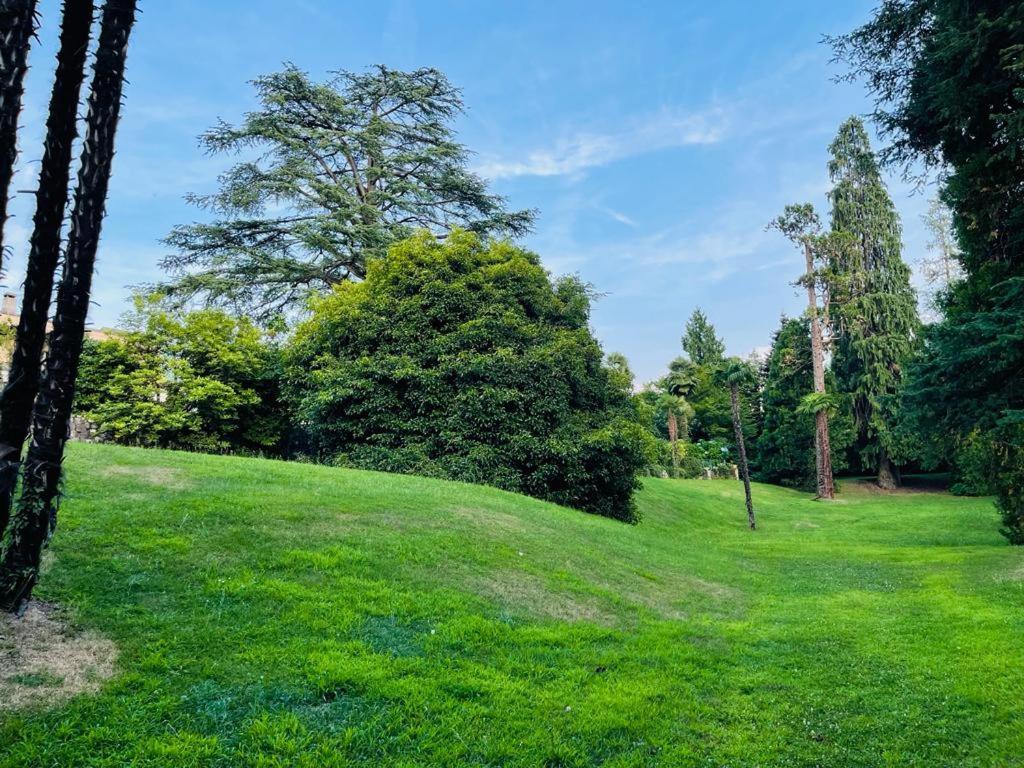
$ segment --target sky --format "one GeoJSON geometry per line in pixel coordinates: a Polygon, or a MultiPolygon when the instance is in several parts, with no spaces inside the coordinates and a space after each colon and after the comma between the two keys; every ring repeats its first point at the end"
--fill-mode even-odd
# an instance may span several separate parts
{"type": "MultiPolygon", "coordinates": [[[[564,0],[485,2],[477,0],[164,0],[143,2],[129,52],[125,101],[90,316],[95,326],[115,325],[128,304],[131,286],[160,280],[161,240],[173,226],[203,219],[184,195],[211,192],[231,158],[206,156],[195,138],[219,119],[234,122],[255,105],[249,81],[291,62],[320,79],[339,69],[437,67],[461,89],[467,109],[456,125],[459,140],[473,152],[472,165],[513,208],[539,211],[534,232],[522,240],[554,275],[576,273],[598,293],[591,323],[606,352],[625,353],[640,383],[658,377],[681,351],[680,337],[687,318],[696,306],[704,308],[731,355],[766,349],[782,314],[799,315],[805,300],[792,284],[802,271],[803,257],[783,237],[764,228],[789,203],[810,201],[827,213],[827,147],[843,119],[870,111],[871,103],[861,85],[833,82],[842,71],[820,38],[850,30],[867,19],[876,0],[752,2],[748,0],[615,2],[564,0]]],[[[59,25],[57,0],[41,0],[42,25],[27,79],[20,169],[7,240],[13,251],[3,285],[20,293],[34,187],[59,25]]],[[[893,173],[886,178],[905,225],[905,259],[912,264],[924,254],[927,240],[920,220],[930,192],[917,190],[893,173]]]]}

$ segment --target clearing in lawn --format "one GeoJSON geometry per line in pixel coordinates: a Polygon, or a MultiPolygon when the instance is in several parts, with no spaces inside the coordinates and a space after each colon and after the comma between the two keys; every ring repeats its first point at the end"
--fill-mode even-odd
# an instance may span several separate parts
{"type": "MultiPolygon", "coordinates": [[[[75,698],[24,696],[24,706],[0,709],[0,765],[496,766],[861,765],[979,766],[1024,765],[1024,552],[1000,538],[991,501],[932,493],[876,494],[849,484],[835,504],[774,487],[754,486],[759,531],[747,531],[742,486],[737,482],[648,480],[638,499],[644,521],[634,527],[488,488],[290,463],[75,444],[69,454],[67,496],[38,599],[61,606],[62,619],[117,661],[111,678],[95,680],[75,698]]],[[[58,685],[50,672],[2,680],[3,690],[58,685]]]]}

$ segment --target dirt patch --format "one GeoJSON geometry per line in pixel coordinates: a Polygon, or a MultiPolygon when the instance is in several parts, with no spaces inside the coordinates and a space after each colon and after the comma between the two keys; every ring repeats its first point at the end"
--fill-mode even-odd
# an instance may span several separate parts
{"type": "Polygon", "coordinates": [[[121,465],[110,465],[100,468],[100,474],[110,478],[122,478],[134,480],[151,486],[180,490],[188,487],[192,484],[183,477],[181,471],[168,467],[121,465]]]}
{"type": "Polygon", "coordinates": [[[608,582],[603,583],[608,590],[616,592],[629,601],[637,605],[641,605],[665,619],[684,620],[691,617],[694,597],[702,604],[713,604],[721,607],[720,612],[724,615],[734,608],[737,598],[737,592],[733,588],[714,582],[695,577],[673,574],[629,588],[629,581],[623,580],[618,587],[608,582]]]}
{"type": "Polygon", "coordinates": [[[521,571],[505,569],[469,581],[470,587],[479,593],[501,604],[514,613],[518,612],[570,622],[587,621],[611,626],[616,623],[616,617],[602,606],[596,598],[552,589],[543,578],[521,571]]]}
{"type": "Polygon", "coordinates": [[[113,675],[117,653],[116,646],[110,641],[91,633],[73,632],[54,605],[32,602],[21,618],[0,613],[0,710],[13,709],[42,704],[53,705],[79,694],[97,691],[102,683],[113,675]]]}
{"type": "Polygon", "coordinates": [[[1023,565],[1004,573],[996,575],[994,578],[997,582],[1020,582],[1024,581],[1024,565],[1023,565]]]}
{"type": "Polygon", "coordinates": [[[531,527],[519,517],[511,514],[497,511],[470,507],[459,507],[452,510],[453,515],[461,522],[469,523],[475,526],[481,526],[503,532],[519,532],[527,530],[531,527]]]}
{"type": "Polygon", "coordinates": [[[866,478],[848,479],[841,480],[842,484],[848,484],[851,489],[873,495],[906,495],[936,493],[941,493],[947,490],[947,480],[940,478],[936,479],[915,477],[905,479],[902,485],[895,489],[882,489],[875,480],[866,478]]]}

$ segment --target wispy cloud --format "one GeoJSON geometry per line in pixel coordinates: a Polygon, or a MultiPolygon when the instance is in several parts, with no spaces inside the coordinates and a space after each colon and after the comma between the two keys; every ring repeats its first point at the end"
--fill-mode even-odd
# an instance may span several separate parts
{"type": "Polygon", "coordinates": [[[685,112],[667,109],[631,122],[621,130],[605,132],[578,131],[561,139],[552,147],[527,151],[522,158],[512,160],[493,157],[484,159],[475,170],[485,177],[493,179],[522,176],[561,176],[577,174],[590,168],[606,165],[627,158],[655,151],[692,145],[714,144],[721,140],[728,126],[727,114],[720,108],[713,108],[700,112],[685,112]]]}
{"type": "Polygon", "coordinates": [[[612,219],[617,222],[630,227],[636,228],[638,224],[634,219],[619,211],[606,207],[599,207],[600,210],[612,219]]]}

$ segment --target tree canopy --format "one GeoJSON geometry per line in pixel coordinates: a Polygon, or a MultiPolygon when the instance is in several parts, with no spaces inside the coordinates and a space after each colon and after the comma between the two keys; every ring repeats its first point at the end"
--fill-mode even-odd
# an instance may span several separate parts
{"type": "Polygon", "coordinates": [[[444,237],[455,226],[483,235],[517,236],[529,231],[535,214],[530,211],[508,211],[502,198],[489,192],[486,183],[467,168],[468,152],[455,138],[452,123],[464,109],[460,93],[439,70],[427,68],[406,72],[379,66],[364,73],[342,71],[320,84],[294,66],[253,81],[260,107],[236,125],[222,121],[200,137],[201,145],[211,154],[241,154],[243,159],[220,176],[220,190],[209,195],[193,195],[190,200],[212,216],[212,220],[176,227],[164,241],[174,251],[163,259],[162,267],[173,277],[159,288],[182,303],[196,298],[209,304],[229,307],[262,321],[303,308],[308,297],[348,279],[364,277],[369,263],[385,255],[390,245],[422,228],[444,237]]]}
{"type": "Polygon", "coordinates": [[[636,420],[620,366],[610,371],[588,326],[590,300],[585,286],[572,277],[552,282],[534,255],[506,243],[486,243],[473,233],[457,232],[442,242],[425,232],[393,246],[387,258],[370,262],[364,282],[343,284],[315,302],[312,316],[298,327],[287,357],[290,394],[315,455],[351,466],[431,475],[495,485],[624,520],[635,520],[632,498],[637,472],[645,465],[649,436],[636,420]]]}
{"type": "Polygon", "coordinates": [[[83,354],[75,410],[92,421],[103,438],[125,444],[218,452],[279,453],[287,439],[289,419],[279,396],[279,351],[248,321],[214,309],[178,314],[139,299],[129,331],[101,341],[87,341],[83,354]]]}
{"type": "Polygon", "coordinates": [[[693,312],[687,322],[682,339],[682,347],[692,362],[698,365],[714,365],[723,359],[725,348],[723,341],[718,337],[714,327],[701,309],[697,308],[693,312]]]}

